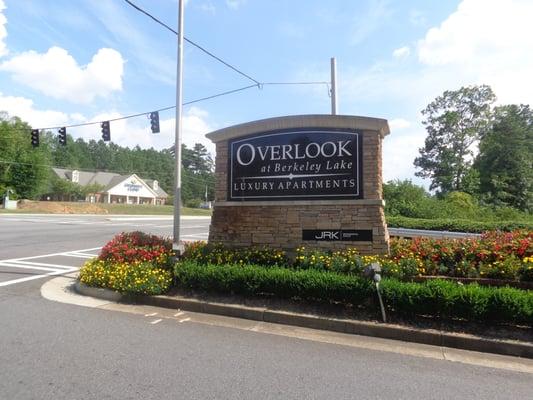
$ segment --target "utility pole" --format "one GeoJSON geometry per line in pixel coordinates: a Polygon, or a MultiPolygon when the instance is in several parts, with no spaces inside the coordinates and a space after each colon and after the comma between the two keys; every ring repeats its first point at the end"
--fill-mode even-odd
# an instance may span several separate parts
{"type": "Polygon", "coordinates": [[[175,132],[175,179],[174,202],[173,243],[172,248],[178,258],[183,252],[183,247],[180,242],[181,184],[181,164],[182,108],[183,57],[184,19],[184,0],[178,0],[178,30],[177,41],[177,71],[176,94],[175,132]]]}
{"type": "Polygon", "coordinates": [[[331,114],[333,115],[337,115],[337,104],[336,71],[336,60],[333,56],[331,59],[331,114]]]}

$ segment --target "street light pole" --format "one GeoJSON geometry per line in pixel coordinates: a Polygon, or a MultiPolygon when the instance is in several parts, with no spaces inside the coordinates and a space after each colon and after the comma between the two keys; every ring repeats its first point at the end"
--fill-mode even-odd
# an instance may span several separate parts
{"type": "Polygon", "coordinates": [[[337,105],[337,92],[336,71],[336,60],[333,56],[333,58],[331,58],[331,114],[333,115],[337,115],[338,108],[337,105]]]}
{"type": "Polygon", "coordinates": [[[180,224],[181,190],[181,158],[182,114],[182,93],[183,71],[183,51],[184,11],[184,0],[178,0],[178,19],[177,52],[177,71],[176,94],[175,132],[175,182],[174,199],[173,244],[173,250],[178,257],[183,253],[183,246],[180,242],[180,224]]]}

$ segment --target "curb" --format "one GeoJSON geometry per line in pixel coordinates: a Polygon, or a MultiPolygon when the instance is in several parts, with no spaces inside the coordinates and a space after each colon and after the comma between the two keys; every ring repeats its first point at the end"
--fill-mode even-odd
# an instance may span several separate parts
{"type": "Polygon", "coordinates": [[[533,359],[533,344],[517,341],[488,339],[466,334],[455,334],[429,329],[425,330],[389,324],[358,321],[346,319],[329,318],[305,314],[273,310],[267,308],[246,306],[209,302],[177,296],[138,296],[126,295],[107,289],[91,287],[77,281],[74,287],[79,294],[116,302],[134,303],[201,313],[212,314],[258,321],[331,331],[342,333],[383,338],[388,339],[481,352],[520,357],[533,359]]]}

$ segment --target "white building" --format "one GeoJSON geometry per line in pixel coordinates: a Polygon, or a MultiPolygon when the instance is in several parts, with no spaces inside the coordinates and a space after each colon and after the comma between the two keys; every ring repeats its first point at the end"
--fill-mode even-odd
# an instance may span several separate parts
{"type": "Polygon", "coordinates": [[[165,204],[168,195],[159,185],[157,180],[146,180],[139,177],[135,174],[127,175],[120,175],[115,173],[103,172],[89,172],[56,168],[52,168],[54,173],[61,179],[65,179],[83,186],[95,184],[105,187],[101,191],[87,195],[86,201],[91,202],[117,203],[132,204],[147,204],[160,205],[165,204]]]}

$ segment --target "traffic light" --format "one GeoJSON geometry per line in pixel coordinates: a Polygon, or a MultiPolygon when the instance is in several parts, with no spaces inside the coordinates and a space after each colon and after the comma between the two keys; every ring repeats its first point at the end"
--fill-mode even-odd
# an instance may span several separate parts
{"type": "Polygon", "coordinates": [[[160,132],[159,119],[159,114],[156,110],[156,112],[152,112],[150,113],[150,117],[151,129],[152,133],[158,133],[160,132]]]}
{"type": "Polygon", "coordinates": [[[39,130],[37,129],[32,129],[31,132],[31,143],[34,148],[39,146],[39,130]]]}
{"type": "Polygon", "coordinates": [[[59,144],[66,147],[67,141],[66,127],[63,127],[58,130],[58,136],[59,144]]]}
{"type": "Polygon", "coordinates": [[[101,123],[101,125],[102,139],[105,141],[110,141],[110,125],[109,121],[105,121],[101,123]]]}

